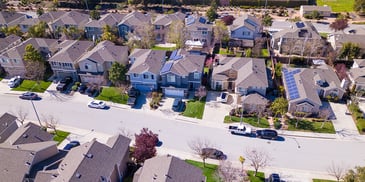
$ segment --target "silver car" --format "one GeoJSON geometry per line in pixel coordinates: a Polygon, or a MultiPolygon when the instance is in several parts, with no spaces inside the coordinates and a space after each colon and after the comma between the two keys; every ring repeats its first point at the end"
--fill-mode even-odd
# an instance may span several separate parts
{"type": "Polygon", "coordinates": [[[88,107],[93,108],[100,109],[104,109],[106,107],[106,103],[102,101],[94,100],[92,102],[91,100],[88,104],[88,107]]]}

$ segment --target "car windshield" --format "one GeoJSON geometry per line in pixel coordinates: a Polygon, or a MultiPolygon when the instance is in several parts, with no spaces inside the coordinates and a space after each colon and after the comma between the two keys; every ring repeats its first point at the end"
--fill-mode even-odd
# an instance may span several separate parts
{"type": "Polygon", "coordinates": [[[226,93],[222,93],[221,98],[224,99],[226,98],[227,94],[226,93]]]}

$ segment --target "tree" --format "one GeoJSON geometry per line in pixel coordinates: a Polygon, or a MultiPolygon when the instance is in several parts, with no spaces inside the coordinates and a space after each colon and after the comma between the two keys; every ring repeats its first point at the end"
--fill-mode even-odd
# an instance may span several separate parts
{"type": "Polygon", "coordinates": [[[48,26],[46,22],[45,22],[42,21],[37,24],[30,27],[29,26],[28,33],[28,37],[39,38],[45,38],[47,37],[47,33],[46,31],[48,26]]]}
{"type": "Polygon", "coordinates": [[[277,97],[271,105],[270,108],[275,114],[275,115],[280,114],[282,117],[288,110],[288,102],[285,98],[281,97],[278,98],[277,97]]]}
{"type": "Polygon", "coordinates": [[[232,25],[234,20],[235,20],[234,16],[230,15],[228,15],[223,17],[222,16],[221,21],[223,21],[224,22],[226,26],[232,25]]]}
{"type": "Polygon", "coordinates": [[[81,29],[76,28],[78,27],[72,26],[68,28],[64,27],[63,30],[63,32],[67,38],[67,39],[71,39],[76,40],[74,39],[79,39],[83,38],[84,33],[85,32],[81,29]]]}
{"type": "Polygon", "coordinates": [[[117,38],[117,37],[110,26],[109,25],[105,25],[103,28],[103,35],[102,33],[101,38],[102,42],[104,40],[108,40],[114,42],[116,42],[117,38]]]}
{"type": "Polygon", "coordinates": [[[111,67],[109,71],[109,79],[114,85],[119,86],[124,82],[126,81],[126,76],[127,70],[126,66],[121,63],[118,62],[114,62],[111,67]]]}
{"type": "Polygon", "coordinates": [[[207,16],[209,21],[211,22],[215,22],[213,21],[218,17],[217,10],[218,7],[217,6],[216,0],[212,0],[211,4],[209,9],[207,10],[206,15],[207,16]]]}
{"type": "Polygon", "coordinates": [[[28,116],[29,113],[26,111],[25,111],[23,107],[18,107],[20,108],[16,108],[18,109],[16,110],[14,115],[17,117],[17,122],[18,120],[21,124],[22,126],[24,123],[24,122],[28,116]]]}
{"type": "Polygon", "coordinates": [[[53,130],[55,135],[58,135],[57,130],[58,123],[58,119],[56,118],[52,115],[44,115],[43,114],[42,119],[44,123],[45,127],[53,130]]]}
{"type": "Polygon", "coordinates": [[[360,14],[364,14],[365,12],[365,0],[355,0],[354,5],[354,11],[355,11],[360,14]]]}
{"type": "Polygon", "coordinates": [[[262,18],[262,22],[261,20],[263,26],[268,27],[270,27],[272,25],[273,21],[272,17],[267,13],[265,13],[262,18]]]}
{"type": "Polygon", "coordinates": [[[233,167],[231,162],[227,161],[223,161],[221,160],[217,169],[216,174],[219,179],[219,181],[230,182],[236,181],[240,178],[241,178],[239,169],[233,167]]]}
{"type": "Polygon", "coordinates": [[[95,20],[99,20],[100,18],[100,12],[96,10],[92,10],[91,9],[90,14],[91,19],[95,20]]]}
{"type": "Polygon", "coordinates": [[[248,150],[247,148],[245,155],[246,153],[246,158],[250,163],[250,164],[255,170],[254,176],[256,176],[257,172],[258,172],[259,168],[263,168],[269,165],[269,163],[271,160],[271,159],[267,153],[263,150],[254,148],[249,148],[248,150]]]}
{"type": "Polygon", "coordinates": [[[350,42],[345,42],[347,43],[343,43],[339,55],[340,58],[345,58],[347,60],[351,60],[359,57],[360,53],[360,48],[358,44],[350,42]]]}
{"type": "Polygon", "coordinates": [[[26,71],[25,76],[27,79],[34,80],[38,81],[43,79],[44,74],[46,67],[45,68],[45,63],[42,56],[40,52],[34,48],[31,44],[28,44],[25,48],[25,52],[23,58],[25,65],[26,71]]]}
{"type": "Polygon", "coordinates": [[[356,166],[355,169],[356,170],[351,169],[347,172],[343,178],[344,182],[361,182],[365,181],[365,167],[356,166]]]}
{"type": "Polygon", "coordinates": [[[158,138],[158,134],[153,133],[152,131],[148,130],[148,128],[143,128],[140,133],[139,135],[135,134],[135,139],[134,150],[132,155],[136,161],[138,163],[142,163],[146,160],[155,156],[156,154],[156,144],[157,144],[159,140],[158,138]]]}
{"type": "Polygon", "coordinates": [[[154,28],[152,24],[146,23],[145,24],[137,27],[136,28],[133,33],[129,32],[128,35],[128,40],[127,45],[130,47],[128,48],[132,48],[137,47],[135,48],[149,49],[153,47],[155,43],[155,39],[154,28]]]}
{"type": "Polygon", "coordinates": [[[346,28],[348,27],[348,20],[343,18],[337,18],[335,21],[330,24],[330,28],[335,31],[342,31],[346,28]]]}
{"type": "Polygon", "coordinates": [[[204,97],[207,95],[207,91],[205,87],[206,86],[200,86],[195,93],[195,96],[199,98],[199,101],[204,97]]]}
{"type": "Polygon", "coordinates": [[[123,121],[120,121],[120,122],[122,126],[118,128],[120,129],[119,130],[120,134],[131,139],[132,139],[133,135],[131,131],[127,128],[124,126],[123,125],[123,121]]]}
{"type": "Polygon", "coordinates": [[[320,15],[319,11],[315,10],[313,11],[312,11],[310,15],[312,19],[318,19],[316,20],[320,19],[321,15],[320,15]]]}
{"type": "Polygon", "coordinates": [[[7,26],[1,27],[1,30],[0,31],[4,33],[7,37],[8,36],[13,34],[18,36],[22,36],[23,32],[22,34],[21,29],[19,25],[14,25],[16,26],[6,27],[7,26]]]}
{"type": "Polygon", "coordinates": [[[278,62],[280,63],[276,63],[274,69],[275,67],[275,74],[276,78],[281,78],[282,76],[282,63],[278,62]]]}
{"type": "Polygon", "coordinates": [[[325,109],[321,109],[319,112],[319,117],[324,120],[322,123],[321,127],[319,128],[323,128],[325,123],[329,118],[331,114],[331,110],[327,108],[325,109]]]}
{"type": "Polygon", "coordinates": [[[335,177],[338,182],[343,178],[345,173],[345,169],[343,164],[340,165],[333,162],[332,162],[328,169],[327,170],[329,174],[330,175],[334,177],[335,177]]]}
{"type": "Polygon", "coordinates": [[[185,43],[185,33],[184,24],[182,21],[176,20],[170,24],[166,39],[167,39],[167,42],[176,44],[176,48],[183,48],[185,43]]]}
{"type": "Polygon", "coordinates": [[[217,20],[214,27],[213,28],[214,36],[215,40],[219,42],[220,43],[220,47],[222,47],[222,40],[226,42],[228,42],[229,38],[229,35],[228,28],[223,21],[219,20],[217,20]]]}
{"type": "Polygon", "coordinates": [[[213,148],[213,147],[210,141],[206,139],[196,138],[188,142],[188,145],[191,150],[196,154],[200,156],[200,157],[203,161],[203,165],[205,168],[205,162],[206,160],[211,154],[209,150],[202,150],[205,148],[213,148]]]}
{"type": "Polygon", "coordinates": [[[38,7],[37,11],[36,12],[38,16],[42,16],[40,15],[44,14],[44,9],[42,7],[38,7]]]}

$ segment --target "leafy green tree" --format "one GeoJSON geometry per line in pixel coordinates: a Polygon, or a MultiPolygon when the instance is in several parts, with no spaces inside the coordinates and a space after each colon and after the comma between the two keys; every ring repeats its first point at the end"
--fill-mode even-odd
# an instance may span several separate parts
{"type": "Polygon", "coordinates": [[[126,81],[126,76],[127,70],[126,66],[118,62],[114,62],[109,70],[109,79],[114,85],[119,86],[124,82],[126,81]]]}
{"type": "Polygon", "coordinates": [[[355,167],[355,170],[352,169],[348,171],[346,175],[345,175],[343,179],[344,181],[345,182],[361,182],[365,181],[365,167],[362,167],[359,166],[355,167]]]}
{"type": "Polygon", "coordinates": [[[104,40],[108,40],[114,42],[117,40],[117,37],[110,26],[109,25],[105,25],[103,28],[103,33],[101,37],[102,42],[104,40]]]}
{"type": "Polygon", "coordinates": [[[211,5],[209,9],[207,10],[206,15],[208,18],[210,22],[214,22],[214,20],[218,17],[217,10],[218,7],[217,6],[216,0],[213,0],[211,3],[211,5]]]}
{"type": "Polygon", "coordinates": [[[39,38],[46,38],[47,36],[47,32],[46,32],[48,25],[44,22],[42,21],[37,24],[30,27],[29,26],[28,33],[28,37],[39,38]]]}
{"type": "Polygon", "coordinates": [[[277,97],[271,105],[270,108],[273,112],[274,113],[276,114],[274,115],[280,114],[282,117],[288,110],[288,102],[285,98],[281,97],[278,98],[277,97]]]}
{"type": "Polygon", "coordinates": [[[313,10],[315,11],[312,11],[311,15],[312,19],[320,19],[320,15],[321,16],[319,12],[317,10],[313,10]]]}
{"type": "Polygon", "coordinates": [[[343,44],[341,49],[340,52],[339,57],[341,58],[345,58],[347,60],[351,60],[359,57],[360,55],[360,48],[358,44],[350,42],[347,42],[343,44]]]}
{"type": "Polygon", "coordinates": [[[272,17],[267,13],[265,13],[262,18],[262,25],[266,27],[268,27],[272,25],[273,21],[272,17]]]}
{"type": "Polygon", "coordinates": [[[68,39],[82,39],[84,34],[84,31],[81,29],[76,28],[78,27],[72,26],[68,28],[64,27],[63,30],[63,32],[66,36],[68,39]]]}
{"type": "Polygon", "coordinates": [[[229,38],[229,35],[228,28],[223,21],[219,20],[217,20],[214,27],[213,28],[214,36],[215,40],[219,42],[220,43],[220,47],[222,47],[222,41],[227,42],[228,42],[229,38]]]}
{"type": "Polygon", "coordinates": [[[280,63],[275,64],[275,75],[277,78],[281,78],[282,74],[282,63],[278,62],[280,63]]]}
{"type": "Polygon", "coordinates": [[[95,20],[99,20],[100,18],[100,12],[97,10],[92,10],[91,12],[90,10],[90,15],[91,19],[95,20]]]}
{"type": "Polygon", "coordinates": [[[28,44],[25,48],[25,52],[23,58],[25,65],[26,71],[25,76],[27,79],[39,81],[43,79],[45,70],[46,69],[44,60],[40,52],[36,49],[30,44],[28,44]]]}
{"type": "Polygon", "coordinates": [[[127,46],[128,44],[129,48],[133,48],[135,47],[137,48],[148,49],[152,48],[155,44],[155,39],[154,28],[152,24],[147,24],[147,23],[144,25],[142,25],[136,28],[133,33],[128,33],[128,39],[127,46]]]}
{"type": "Polygon", "coordinates": [[[365,0],[355,0],[354,5],[354,11],[355,11],[360,14],[364,14],[365,12],[365,0]]]}
{"type": "Polygon", "coordinates": [[[182,48],[184,47],[185,39],[185,34],[184,23],[181,21],[175,20],[177,21],[174,21],[170,24],[169,29],[166,36],[167,42],[176,44],[176,48],[182,48]]]}
{"type": "Polygon", "coordinates": [[[38,8],[36,12],[39,17],[41,15],[44,14],[44,9],[42,7],[38,7],[38,8]]]}
{"type": "Polygon", "coordinates": [[[21,29],[19,25],[14,25],[16,26],[7,27],[3,27],[1,28],[1,32],[2,32],[7,36],[14,34],[15,35],[21,36],[24,34],[21,31],[21,29]]]}

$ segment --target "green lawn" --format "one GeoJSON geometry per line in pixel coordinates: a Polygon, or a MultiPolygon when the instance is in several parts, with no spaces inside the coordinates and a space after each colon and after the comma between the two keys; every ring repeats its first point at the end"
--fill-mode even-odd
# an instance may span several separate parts
{"type": "Polygon", "coordinates": [[[176,49],[176,47],[163,47],[155,46],[151,49],[154,50],[159,50],[172,51],[176,49]]]}
{"type": "Polygon", "coordinates": [[[327,39],[329,33],[319,33],[321,37],[327,39]]]}
{"type": "Polygon", "coordinates": [[[220,48],[219,50],[219,54],[224,55],[229,54],[228,50],[224,48],[220,48]]]}
{"type": "Polygon", "coordinates": [[[261,56],[264,57],[269,57],[269,53],[268,49],[261,49],[261,56]]]}
{"type": "Polygon", "coordinates": [[[53,140],[59,143],[57,144],[60,144],[63,140],[67,138],[67,137],[70,133],[65,131],[57,130],[57,135],[53,132],[51,133],[55,135],[54,136],[53,140]]]}
{"type": "Polygon", "coordinates": [[[317,0],[317,5],[321,6],[325,5],[330,6],[333,12],[353,12],[354,0],[317,0]]]}
{"type": "Polygon", "coordinates": [[[12,89],[12,90],[17,91],[26,91],[39,92],[43,92],[50,86],[52,82],[50,82],[40,81],[40,85],[39,83],[38,85],[36,81],[28,80],[24,80],[21,85],[17,87],[12,89]]]}
{"type": "Polygon", "coordinates": [[[205,99],[200,100],[202,101],[196,100],[189,100],[186,104],[186,108],[184,112],[183,111],[183,116],[185,116],[195,118],[202,119],[204,111],[205,103],[205,99]]]}
{"type": "MultiPolygon", "coordinates": [[[[260,118],[260,122],[258,124],[257,121],[257,117],[243,117],[243,122],[251,125],[252,126],[262,128],[269,128],[269,122],[264,118],[260,118]]],[[[232,116],[225,116],[224,121],[224,123],[229,123],[240,122],[240,117],[232,116]]]]}
{"type": "Polygon", "coordinates": [[[126,104],[128,99],[128,95],[127,94],[123,94],[121,89],[116,87],[103,87],[102,92],[96,98],[96,99],[101,100],[114,102],[115,103],[126,104]]]}
{"type": "Polygon", "coordinates": [[[247,173],[249,177],[250,182],[265,182],[265,174],[262,172],[257,172],[257,175],[256,176],[252,176],[254,175],[254,171],[247,171],[247,173]]]}
{"type": "Polygon", "coordinates": [[[325,122],[325,123],[322,129],[321,127],[322,125],[322,122],[313,122],[306,120],[300,120],[296,129],[295,127],[297,120],[293,119],[290,119],[288,123],[288,130],[293,131],[301,131],[310,132],[325,133],[329,133],[334,134],[336,133],[333,125],[332,122],[325,122]]]}
{"type": "Polygon", "coordinates": [[[207,178],[206,182],[215,182],[217,181],[214,175],[215,175],[216,169],[217,171],[218,166],[213,164],[207,164],[206,162],[205,167],[203,167],[203,163],[201,162],[190,160],[184,160],[189,164],[190,164],[199,168],[203,171],[203,173],[207,178]]]}
{"type": "Polygon", "coordinates": [[[337,182],[335,180],[331,180],[319,179],[313,179],[313,182],[337,182]]]}
{"type": "Polygon", "coordinates": [[[207,74],[209,73],[209,68],[208,67],[204,67],[204,73],[208,73],[207,74]]]}

